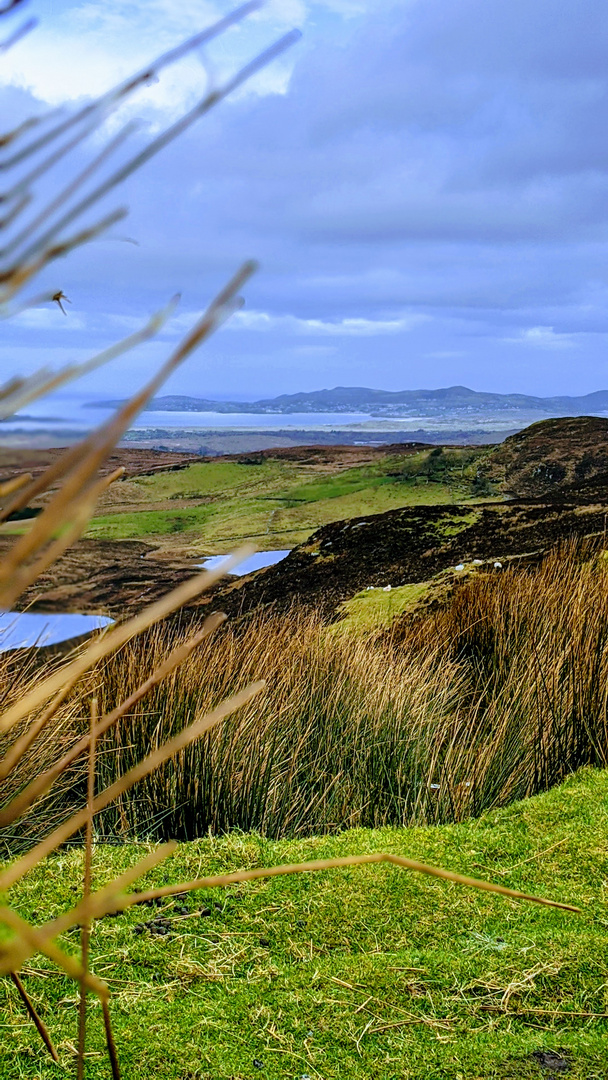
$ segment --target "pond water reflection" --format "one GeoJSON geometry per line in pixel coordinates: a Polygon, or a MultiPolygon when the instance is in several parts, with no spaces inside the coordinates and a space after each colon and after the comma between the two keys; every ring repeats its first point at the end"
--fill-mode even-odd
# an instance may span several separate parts
{"type": "MultiPolygon", "coordinates": [[[[251,573],[257,570],[276,564],[286,558],[290,553],[290,549],[283,549],[281,550],[267,551],[257,552],[245,559],[230,571],[230,573],[239,576],[251,573]]],[[[225,555],[215,555],[207,558],[200,565],[204,568],[209,570],[214,569],[219,566],[228,557],[225,555]]]]}
{"type": "Polygon", "coordinates": [[[10,612],[0,612],[0,652],[35,646],[49,646],[98,630],[112,623],[113,619],[96,615],[64,614],[29,612],[22,613],[10,612]]]}

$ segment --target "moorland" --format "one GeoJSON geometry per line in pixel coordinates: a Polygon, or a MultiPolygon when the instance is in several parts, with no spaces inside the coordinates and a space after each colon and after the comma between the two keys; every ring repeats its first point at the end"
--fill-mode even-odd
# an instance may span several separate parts
{"type": "MultiPolygon", "coordinates": [[[[85,534],[20,600],[41,610],[88,610],[121,618],[188,578],[205,556],[227,552],[246,539],[262,550],[292,549],[278,565],[227,580],[121,648],[91,671],[58,710],[53,731],[36,743],[10,777],[8,800],[79,736],[92,693],[104,714],[129,695],[212,609],[227,611],[230,621],[100,739],[96,783],[105,788],[197,715],[262,676],[265,692],[96,815],[95,875],[101,885],[168,837],[180,840],[176,855],[144,878],[144,886],[169,885],[200,874],[361,852],[392,851],[582,907],[582,914],[543,909],[375,865],[192,893],[94,924],[92,964],[112,987],[125,1077],[140,1077],[142,1066],[163,1080],[297,1076],[521,1080],[567,1073],[575,1080],[603,1077],[606,1008],[605,916],[601,880],[605,851],[608,642],[608,494],[608,420],[586,417],[543,421],[495,446],[319,447],[276,449],[213,459],[123,448],[103,468],[127,471],[102,497],[85,534]]],[[[13,893],[22,912],[37,919],[64,905],[83,870],[79,842],[39,865],[13,893]]],[[[87,766],[77,761],[2,840],[14,854],[83,802],[87,766]]],[[[68,979],[39,959],[24,970],[68,1060],[72,997],[68,979]]],[[[8,995],[3,1065],[6,1077],[53,1075],[41,1051],[26,1050],[30,1033],[8,995]]],[[[2,657],[7,701],[17,700],[38,672],[31,652],[2,657]]],[[[10,453],[0,464],[1,480],[44,466],[53,452],[10,453]]],[[[3,527],[3,546],[30,528],[47,494],[3,527]]],[[[92,1076],[104,1035],[94,1008],[90,1028],[92,1076]]]]}

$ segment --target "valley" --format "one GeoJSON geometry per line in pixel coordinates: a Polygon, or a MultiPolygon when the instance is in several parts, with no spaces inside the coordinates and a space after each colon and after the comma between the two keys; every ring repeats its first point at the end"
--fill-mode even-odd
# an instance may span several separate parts
{"type": "MultiPolygon", "coordinates": [[[[431,447],[413,442],[383,447],[294,447],[212,458],[130,449],[117,450],[105,467],[125,466],[125,476],[102,496],[84,537],[24,594],[21,605],[41,610],[117,615],[140,607],[193,574],[206,557],[222,555],[247,542],[260,551],[289,550],[290,554],[276,565],[220,583],[198,602],[204,607],[221,605],[231,617],[267,607],[285,611],[295,603],[317,611],[331,621],[370,611],[373,624],[410,607],[411,598],[434,597],[469,574],[495,569],[493,564],[536,560],[558,542],[604,535],[608,511],[608,421],[600,418],[567,418],[540,422],[493,447],[431,447]]],[[[37,458],[13,451],[0,461],[1,480],[37,467],[37,458]]],[[[29,527],[27,520],[9,521],[0,530],[0,552],[29,527]]],[[[43,508],[47,495],[30,508],[35,512],[43,508]]]]}

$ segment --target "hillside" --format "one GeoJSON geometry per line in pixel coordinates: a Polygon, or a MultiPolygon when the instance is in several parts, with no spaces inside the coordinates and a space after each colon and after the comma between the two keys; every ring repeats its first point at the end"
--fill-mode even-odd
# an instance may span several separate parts
{"type": "MultiPolygon", "coordinates": [[[[317,447],[274,449],[210,460],[140,451],[118,451],[111,464],[124,459],[130,474],[104,494],[86,536],[24,596],[23,603],[56,610],[117,614],[146,602],[191,574],[204,556],[227,552],[247,540],[262,550],[291,549],[291,554],[279,565],[221,586],[203,602],[223,606],[232,614],[270,603],[283,608],[296,601],[334,619],[344,603],[368,587],[393,589],[422,584],[462,563],[537,557],[554,544],[571,536],[603,535],[608,507],[608,419],[584,417],[542,421],[495,447],[430,448],[416,443],[379,447],[317,447]]],[[[8,523],[0,533],[0,548],[11,543],[9,534],[28,527],[21,521],[8,523]]],[[[13,460],[2,467],[2,477],[20,471],[13,460]]],[[[20,467],[37,465],[32,457],[20,467]]]]}
{"type": "MultiPolygon", "coordinates": [[[[608,509],[608,419],[584,417],[540,422],[475,458],[475,479],[479,486],[502,496],[500,502],[475,503],[461,498],[458,505],[416,506],[329,524],[316,532],[277,566],[222,590],[222,603],[233,610],[249,610],[269,602],[284,608],[297,599],[300,604],[318,606],[331,617],[345,601],[369,587],[386,589],[426,582],[438,574],[475,560],[490,564],[514,558],[536,558],[558,542],[574,537],[604,536],[608,509]]],[[[434,461],[442,460],[436,450],[434,461]]]]}
{"type": "Polygon", "coordinates": [[[334,617],[342,603],[366,588],[384,589],[425,582],[439,574],[479,560],[491,570],[495,561],[536,558],[556,543],[575,537],[604,536],[608,499],[601,505],[581,506],[578,502],[530,503],[524,501],[480,506],[421,506],[390,511],[384,514],[335,522],[320,529],[279,564],[229,585],[219,586],[212,602],[235,615],[271,603],[283,611],[295,603],[322,611],[326,617],[334,617]]]}
{"type": "Polygon", "coordinates": [[[581,501],[606,498],[608,494],[608,419],[588,416],[574,418],[550,419],[539,422],[508,438],[488,454],[484,473],[506,496],[518,498],[571,497],[581,501]]]}

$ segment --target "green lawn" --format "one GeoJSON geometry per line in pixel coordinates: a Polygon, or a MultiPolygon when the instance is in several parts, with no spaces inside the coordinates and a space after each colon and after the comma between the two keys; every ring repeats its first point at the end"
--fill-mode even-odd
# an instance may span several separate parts
{"type": "MultiPolygon", "coordinates": [[[[111,1007],[125,1080],[248,1080],[255,1077],[342,1080],[516,1080],[544,1076],[532,1054],[559,1050],[571,1063],[570,1080],[608,1077],[607,1023],[608,973],[606,882],[608,875],[608,772],[585,770],[551,792],[461,825],[402,830],[350,831],[337,836],[276,842],[241,833],[180,845],[175,856],[147,877],[146,884],[176,882],[205,873],[384,849],[581,906],[580,915],[492,896],[383,865],[274,879],[190,896],[186,901],[166,902],[161,912],[146,907],[96,924],[92,939],[93,970],[109,980],[114,994],[111,1007]],[[167,937],[135,928],[161,914],[170,919],[167,937]]],[[[4,1080],[74,1075],[75,987],[38,956],[26,965],[24,979],[60,1050],[60,1069],[48,1060],[7,979],[0,987],[0,1074],[4,1080]]],[[[55,856],[12,891],[13,902],[24,915],[41,922],[77,897],[82,870],[82,851],[73,849],[55,856]]],[[[98,846],[94,854],[97,886],[144,854],[146,845],[98,846]]],[[[94,1006],[91,1021],[87,1077],[98,1080],[110,1076],[102,1051],[99,1007],[94,1006]]],[[[76,947],[75,932],[62,943],[76,947]]]]}

